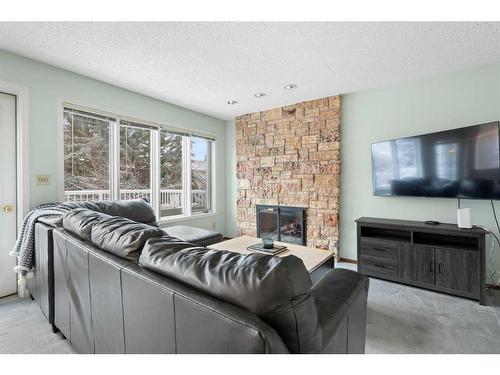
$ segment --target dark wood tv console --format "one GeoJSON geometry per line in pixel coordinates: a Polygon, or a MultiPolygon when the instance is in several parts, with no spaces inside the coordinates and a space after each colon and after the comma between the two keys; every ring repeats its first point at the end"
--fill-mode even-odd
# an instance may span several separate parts
{"type": "Polygon", "coordinates": [[[362,217],[356,220],[357,226],[357,243],[358,271],[370,276],[429,289],[478,300],[481,305],[485,305],[485,291],[486,287],[485,278],[485,239],[488,232],[480,228],[462,229],[453,224],[444,224],[430,225],[422,222],[362,217]]]}

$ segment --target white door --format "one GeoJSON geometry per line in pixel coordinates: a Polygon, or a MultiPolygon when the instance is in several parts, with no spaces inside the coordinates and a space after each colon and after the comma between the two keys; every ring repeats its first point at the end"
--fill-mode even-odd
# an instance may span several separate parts
{"type": "Polygon", "coordinates": [[[15,245],[17,228],[16,219],[16,107],[16,97],[9,94],[0,93],[0,297],[15,293],[17,289],[17,276],[12,270],[16,263],[15,258],[8,255],[15,245]]]}

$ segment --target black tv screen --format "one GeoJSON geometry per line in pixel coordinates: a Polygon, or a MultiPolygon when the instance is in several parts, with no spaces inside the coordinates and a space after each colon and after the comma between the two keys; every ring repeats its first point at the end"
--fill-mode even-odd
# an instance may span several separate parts
{"type": "Polygon", "coordinates": [[[494,122],[411,137],[374,143],[371,148],[372,158],[372,178],[374,194],[382,196],[415,196],[484,199],[500,199],[500,166],[499,143],[499,122],[494,122]]]}

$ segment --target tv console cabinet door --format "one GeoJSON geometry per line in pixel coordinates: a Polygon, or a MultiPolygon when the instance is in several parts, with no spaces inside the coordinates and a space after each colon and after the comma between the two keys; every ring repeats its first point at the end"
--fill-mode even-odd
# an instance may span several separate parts
{"type": "Polygon", "coordinates": [[[412,283],[431,285],[435,285],[435,269],[434,248],[423,246],[411,245],[405,248],[405,251],[401,251],[400,256],[400,280],[412,283]]]}
{"type": "Polygon", "coordinates": [[[458,251],[436,248],[436,285],[446,289],[460,292],[472,296],[477,296],[479,292],[479,256],[477,252],[467,251],[458,251]]]}

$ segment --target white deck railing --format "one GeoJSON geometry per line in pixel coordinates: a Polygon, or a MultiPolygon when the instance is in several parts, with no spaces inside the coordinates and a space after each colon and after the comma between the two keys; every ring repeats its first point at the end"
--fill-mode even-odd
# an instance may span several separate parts
{"type": "MultiPolygon", "coordinates": [[[[96,201],[103,200],[110,200],[110,190],[72,190],[64,192],[64,202],[71,202],[96,201]]],[[[160,192],[160,206],[162,209],[169,208],[182,208],[182,190],[178,190],[162,189],[160,192]]],[[[147,189],[122,189],[120,192],[120,200],[143,198],[145,198],[151,201],[151,191],[147,189]]],[[[192,190],[192,207],[206,207],[207,203],[207,192],[203,190],[192,190]]]]}

